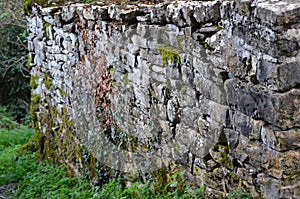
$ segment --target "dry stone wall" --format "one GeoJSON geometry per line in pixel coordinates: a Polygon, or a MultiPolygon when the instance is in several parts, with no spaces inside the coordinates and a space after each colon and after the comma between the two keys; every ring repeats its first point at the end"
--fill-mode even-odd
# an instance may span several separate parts
{"type": "Polygon", "coordinates": [[[186,178],[199,185],[204,184],[208,193],[217,198],[232,190],[239,188],[251,192],[254,198],[300,198],[300,89],[300,55],[299,51],[300,39],[300,3],[296,0],[268,0],[264,1],[248,0],[216,1],[180,1],[156,4],[146,4],[119,6],[99,3],[85,4],[73,4],[59,7],[43,8],[37,5],[33,6],[28,18],[28,46],[32,63],[32,103],[31,107],[36,131],[41,134],[39,145],[43,158],[62,162],[76,174],[85,176],[96,184],[104,182],[107,177],[115,175],[119,172],[146,174],[165,167],[175,171],[184,169],[186,178]]]}

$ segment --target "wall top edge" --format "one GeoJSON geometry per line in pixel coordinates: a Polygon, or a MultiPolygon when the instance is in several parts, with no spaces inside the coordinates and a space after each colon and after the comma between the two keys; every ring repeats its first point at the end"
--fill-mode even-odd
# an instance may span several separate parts
{"type": "MultiPolygon", "coordinates": [[[[176,13],[183,13],[183,15],[192,15],[190,16],[182,16],[183,18],[188,17],[197,17],[197,15],[218,15],[219,20],[227,16],[222,16],[222,10],[229,8],[233,12],[237,12],[246,17],[250,17],[250,16],[271,26],[281,26],[287,24],[298,24],[300,20],[300,2],[297,0],[268,0],[264,1],[254,0],[236,0],[226,1],[222,0],[204,1],[168,1],[153,3],[142,2],[140,3],[126,3],[117,4],[94,1],[89,3],[85,3],[78,1],[60,5],[48,6],[28,0],[28,1],[32,2],[26,6],[26,1],[24,1],[24,7],[27,15],[47,15],[53,13],[57,13],[64,12],[64,10],[77,9],[77,10],[89,8],[97,12],[107,12],[111,19],[122,22],[131,22],[146,21],[154,17],[151,15],[161,15],[160,18],[166,18],[165,22],[168,22],[168,17],[172,18],[176,17],[176,13]],[[139,17],[135,19],[138,16],[148,16],[146,17],[139,17]],[[219,14],[214,13],[219,11],[219,14]]],[[[190,24],[182,24],[182,26],[187,26],[190,24]]]]}

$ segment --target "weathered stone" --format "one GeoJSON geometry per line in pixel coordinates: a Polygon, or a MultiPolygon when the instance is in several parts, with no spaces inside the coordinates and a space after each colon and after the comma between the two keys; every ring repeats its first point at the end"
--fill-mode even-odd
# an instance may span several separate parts
{"type": "Polygon", "coordinates": [[[215,33],[221,29],[220,27],[203,27],[199,29],[199,33],[210,34],[211,34],[215,33]]]}
{"type": "Polygon", "coordinates": [[[66,6],[62,8],[62,12],[61,17],[62,15],[62,20],[66,22],[69,22],[73,20],[75,16],[75,12],[76,8],[73,6],[66,6]]]}
{"type": "Polygon", "coordinates": [[[256,6],[257,6],[257,11],[256,16],[260,19],[270,24],[271,25],[280,25],[299,22],[300,16],[300,7],[299,2],[291,1],[274,1],[276,2],[270,1],[267,1],[263,2],[258,2],[256,6]]]}
{"type": "Polygon", "coordinates": [[[143,48],[147,48],[147,40],[144,38],[138,35],[133,35],[131,38],[131,40],[134,45],[135,46],[143,48]]]}
{"type": "Polygon", "coordinates": [[[85,8],[87,9],[83,9],[83,17],[87,20],[95,20],[95,18],[94,13],[92,8],[85,8]]]}
{"type": "Polygon", "coordinates": [[[193,15],[196,21],[201,24],[213,21],[219,21],[220,19],[220,1],[209,1],[207,2],[202,2],[198,5],[195,6],[193,15]]]}
{"type": "Polygon", "coordinates": [[[246,137],[250,139],[254,139],[258,140],[261,139],[261,132],[263,125],[264,127],[264,122],[260,120],[256,120],[238,111],[232,113],[232,122],[231,120],[234,129],[245,136],[246,137]]]}
{"type": "Polygon", "coordinates": [[[225,82],[225,87],[227,94],[227,101],[229,105],[251,117],[258,119],[262,119],[284,129],[295,127],[299,127],[299,115],[298,117],[300,99],[299,101],[299,89],[292,89],[291,91],[284,93],[274,93],[262,87],[258,86],[252,86],[248,83],[243,82],[236,79],[231,79],[225,82]]]}
{"type": "Polygon", "coordinates": [[[264,143],[269,147],[278,151],[284,151],[289,150],[296,149],[300,148],[300,141],[299,139],[300,135],[300,131],[299,129],[295,129],[284,131],[279,130],[275,128],[276,129],[271,129],[273,128],[267,126],[262,128],[261,132],[261,136],[264,143]]]}

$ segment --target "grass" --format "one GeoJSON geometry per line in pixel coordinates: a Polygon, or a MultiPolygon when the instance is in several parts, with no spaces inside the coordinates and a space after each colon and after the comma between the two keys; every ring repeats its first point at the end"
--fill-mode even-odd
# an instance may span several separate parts
{"type": "Polygon", "coordinates": [[[34,158],[34,154],[26,151],[21,152],[19,148],[29,140],[33,133],[31,129],[26,126],[21,125],[17,123],[12,120],[12,115],[8,113],[4,107],[0,107],[0,122],[1,126],[0,131],[0,186],[5,184],[17,182],[22,179],[25,174],[29,171],[35,170],[36,164],[34,158]]]}
{"type": "MultiPolygon", "coordinates": [[[[123,187],[121,179],[116,180],[112,180],[101,188],[92,185],[87,181],[78,177],[74,178],[68,177],[65,169],[60,166],[50,165],[45,162],[40,164],[36,163],[36,157],[35,153],[29,151],[25,151],[21,146],[27,143],[33,135],[33,131],[29,127],[21,125],[13,121],[12,114],[8,113],[6,108],[0,106],[0,186],[12,183],[18,183],[17,189],[12,192],[7,193],[3,196],[0,188],[0,198],[10,198],[25,199],[29,198],[36,199],[36,198],[43,199],[80,199],[84,198],[93,199],[99,198],[108,199],[129,199],[133,198],[140,199],[176,199],[207,198],[204,194],[205,188],[203,185],[199,188],[195,190],[189,190],[181,173],[175,173],[170,176],[170,182],[160,186],[154,179],[150,180],[145,183],[135,182],[129,187],[123,187]]],[[[243,198],[248,199],[252,197],[248,194],[240,191],[236,191],[230,194],[228,198],[233,199],[243,198]]]]}
{"type": "Polygon", "coordinates": [[[29,172],[26,176],[18,185],[15,196],[17,198],[22,198],[59,199],[67,199],[71,198],[75,199],[90,198],[96,198],[97,194],[97,187],[94,187],[84,180],[79,179],[75,178],[66,177],[66,173],[65,169],[59,166],[53,166],[45,164],[40,164],[35,171],[29,172]]]}

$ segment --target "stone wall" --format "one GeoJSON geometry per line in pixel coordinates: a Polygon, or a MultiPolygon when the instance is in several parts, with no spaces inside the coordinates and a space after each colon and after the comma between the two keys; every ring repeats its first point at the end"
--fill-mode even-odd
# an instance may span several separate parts
{"type": "Polygon", "coordinates": [[[73,4],[65,6],[46,8],[34,6],[28,17],[28,46],[32,63],[32,111],[36,133],[40,138],[38,143],[42,158],[64,163],[73,172],[78,175],[84,175],[96,184],[104,182],[108,177],[120,173],[146,175],[158,169],[165,168],[175,171],[184,169],[186,178],[199,185],[204,184],[207,192],[216,198],[238,188],[251,192],[254,198],[300,198],[300,192],[300,89],[300,56],[299,52],[300,38],[300,3],[296,0],[269,0],[265,1],[247,0],[217,1],[182,1],[157,4],[145,4],[120,6],[97,3],[87,4],[73,4]]]}

